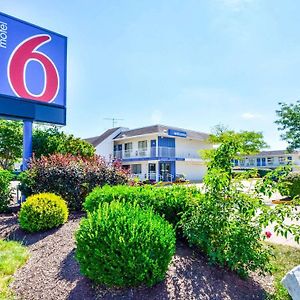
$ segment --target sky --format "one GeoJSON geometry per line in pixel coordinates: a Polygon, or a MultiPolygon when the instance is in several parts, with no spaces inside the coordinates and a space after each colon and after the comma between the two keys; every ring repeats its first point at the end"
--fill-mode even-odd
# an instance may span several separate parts
{"type": "Polygon", "coordinates": [[[119,118],[118,126],[134,128],[156,124],[161,124],[208,132],[217,124],[222,124],[233,130],[253,130],[262,132],[271,149],[283,149],[287,146],[281,139],[275,122],[279,102],[293,103],[300,98],[300,1],[290,0],[150,0],[64,0],[41,1],[35,0],[0,0],[0,11],[68,36],[67,124],[65,131],[84,138],[99,135],[105,130],[112,127],[112,122],[104,118],[119,118]]]}

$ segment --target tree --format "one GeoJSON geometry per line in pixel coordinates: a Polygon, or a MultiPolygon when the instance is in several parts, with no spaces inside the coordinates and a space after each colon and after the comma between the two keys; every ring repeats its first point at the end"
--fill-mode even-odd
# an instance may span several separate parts
{"type": "Polygon", "coordinates": [[[16,121],[0,120],[0,166],[4,169],[12,169],[14,165],[17,161],[21,159],[22,155],[22,124],[16,121]]]}
{"type": "MultiPolygon", "coordinates": [[[[230,130],[226,127],[222,125],[218,125],[213,128],[212,133],[208,138],[208,142],[215,145],[222,145],[223,143],[227,143],[231,144],[234,149],[234,151],[230,158],[231,159],[236,159],[241,157],[241,156],[254,154],[258,153],[261,149],[269,147],[266,143],[263,138],[263,134],[261,132],[247,131],[243,131],[237,132],[230,130]]],[[[217,149],[210,149],[208,150],[204,150],[201,152],[203,157],[210,160],[215,153],[217,149]]]]}
{"type": "Polygon", "coordinates": [[[45,156],[56,153],[67,154],[71,154],[76,156],[89,157],[94,156],[95,150],[93,146],[87,142],[79,138],[74,137],[73,135],[69,135],[61,131],[56,127],[52,127],[46,128],[38,127],[34,129],[33,136],[33,152],[36,158],[40,158],[43,154],[45,156]]]}
{"type": "Polygon", "coordinates": [[[281,138],[288,143],[287,151],[291,152],[296,149],[300,149],[300,102],[299,100],[294,104],[279,103],[280,109],[276,111],[278,118],[279,119],[274,122],[279,125],[278,130],[285,132],[281,134],[281,138]]]}
{"type": "MultiPolygon", "coordinates": [[[[95,151],[94,147],[87,142],[79,138],[74,137],[73,135],[69,135],[61,131],[56,127],[52,126],[47,128],[41,127],[34,128],[33,133],[33,140],[32,144],[33,148],[33,152],[37,158],[41,157],[42,155],[46,156],[54,153],[69,154],[76,155],[74,156],[90,157],[94,155],[95,151]]],[[[4,169],[12,169],[15,163],[22,159],[22,123],[18,121],[0,120],[0,166],[4,169]]]]}

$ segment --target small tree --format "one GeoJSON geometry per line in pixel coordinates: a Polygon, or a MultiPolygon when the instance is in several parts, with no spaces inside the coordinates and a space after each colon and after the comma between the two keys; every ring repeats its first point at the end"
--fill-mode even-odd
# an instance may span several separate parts
{"type": "MultiPolygon", "coordinates": [[[[271,208],[264,204],[262,195],[270,196],[276,190],[283,190],[285,186],[285,178],[289,172],[289,167],[284,167],[269,173],[251,189],[245,192],[242,177],[233,178],[231,161],[241,153],[247,153],[259,150],[259,145],[264,145],[261,134],[257,135],[248,133],[244,134],[224,131],[221,135],[219,147],[205,153],[209,157],[208,170],[204,180],[205,186],[204,194],[199,204],[194,206],[184,214],[181,221],[184,235],[192,245],[196,246],[206,253],[211,261],[236,271],[243,277],[247,276],[249,272],[258,270],[263,273],[272,271],[270,263],[271,249],[263,241],[267,236],[262,232],[266,226],[274,222],[276,223],[275,232],[284,236],[289,232],[293,234],[298,243],[300,238],[300,225],[287,226],[284,222],[286,217],[295,220],[299,219],[299,214],[297,210],[296,201],[292,201],[290,205],[281,205],[271,208]],[[251,136],[252,143],[245,141],[251,136]]],[[[211,137],[216,140],[216,136],[211,137]]]]}
{"type": "Polygon", "coordinates": [[[0,120],[0,166],[4,169],[12,169],[14,165],[22,156],[22,124],[16,121],[0,120]]]}
{"type": "Polygon", "coordinates": [[[296,104],[279,103],[280,109],[276,111],[278,118],[279,119],[274,122],[279,125],[278,130],[285,132],[281,134],[281,138],[289,144],[287,150],[291,152],[292,151],[300,148],[300,101],[297,101],[296,104]]]}

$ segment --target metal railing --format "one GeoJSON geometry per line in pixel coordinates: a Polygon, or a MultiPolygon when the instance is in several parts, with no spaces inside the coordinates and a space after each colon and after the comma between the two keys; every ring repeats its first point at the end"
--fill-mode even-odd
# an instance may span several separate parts
{"type": "Polygon", "coordinates": [[[150,157],[175,158],[183,158],[200,159],[199,153],[195,152],[179,152],[173,147],[168,147],[158,146],[160,147],[152,148],[141,148],[125,150],[120,150],[114,151],[114,158],[118,159],[127,158],[137,158],[150,157]]]}

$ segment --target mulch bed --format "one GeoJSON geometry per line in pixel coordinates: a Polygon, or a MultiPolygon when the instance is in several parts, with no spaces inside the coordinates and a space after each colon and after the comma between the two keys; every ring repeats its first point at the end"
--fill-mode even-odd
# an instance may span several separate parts
{"type": "Polygon", "coordinates": [[[165,280],[151,288],[146,287],[117,289],[100,286],[93,286],[92,282],[80,275],[79,267],[74,258],[75,245],[74,240],[74,233],[83,214],[72,214],[66,224],[57,229],[41,233],[30,234],[26,233],[19,228],[16,215],[0,215],[0,238],[6,238],[21,241],[30,249],[31,257],[24,267],[17,271],[12,287],[18,298],[25,300],[44,299],[76,299],[80,300],[99,299],[133,299],[142,300],[155,299],[159,300],[170,299],[211,299],[235,299],[239,300],[250,299],[265,299],[265,290],[272,290],[272,278],[268,277],[263,278],[255,275],[247,280],[242,280],[234,273],[215,266],[210,266],[205,257],[200,254],[196,253],[182,242],[178,242],[176,254],[170,266],[165,280]]]}

